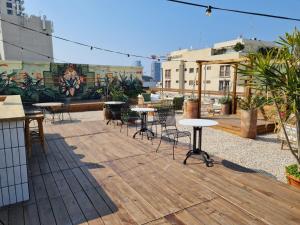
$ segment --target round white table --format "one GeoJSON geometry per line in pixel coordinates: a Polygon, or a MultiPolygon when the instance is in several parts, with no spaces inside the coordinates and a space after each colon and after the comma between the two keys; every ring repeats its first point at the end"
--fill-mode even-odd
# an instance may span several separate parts
{"type": "Polygon", "coordinates": [[[218,124],[217,122],[213,120],[203,119],[183,119],[179,121],[179,124],[185,126],[192,126],[193,128],[193,148],[186,155],[186,157],[183,163],[186,164],[187,159],[191,156],[194,155],[201,155],[207,167],[209,167],[213,166],[213,161],[208,154],[208,153],[202,150],[202,129],[203,127],[207,127],[214,126],[218,124]],[[197,138],[198,140],[198,146],[197,143],[197,138]]]}
{"type": "Polygon", "coordinates": [[[150,130],[147,127],[147,116],[148,112],[153,112],[157,110],[154,108],[131,108],[131,110],[137,112],[141,114],[141,129],[134,133],[133,138],[135,138],[137,134],[142,135],[142,133],[146,133],[147,135],[148,140],[149,138],[148,133],[150,133],[154,138],[154,133],[150,130]]]}
{"type": "Polygon", "coordinates": [[[125,105],[125,102],[119,101],[108,101],[103,103],[106,105],[107,105],[111,112],[112,118],[108,120],[107,125],[113,120],[121,120],[121,108],[124,103],[125,105]]]}
{"type": "MultiPolygon", "coordinates": [[[[52,123],[55,122],[55,116],[56,110],[53,110],[53,106],[55,109],[55,107],[60,108],[64,106],[64,103],[60,102],[46,102],[42,103],[39,103],[31,104],[35,107],[42,110],[45,116],[46,111],[47,111],[52,115],[52,119],[51,121],[52,123]]],[[[46,116],[45,117],[46,119],[46,116]]]]}

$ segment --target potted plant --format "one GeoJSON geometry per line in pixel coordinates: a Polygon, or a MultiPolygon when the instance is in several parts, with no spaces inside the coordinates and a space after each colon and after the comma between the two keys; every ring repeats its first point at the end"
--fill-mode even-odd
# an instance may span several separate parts
{"type": "Polygon", "coordinates": [[[199,102],[199,100],[194,98],[191,98],[186,101],[186,112],[185,114],[186,118],[198,118],[199,102]]]}
{"type": "Polygon", "coordinates": [[[229,95],[226,95],[219,99],[219,103],[221,104],[221,114],[224,115],[229,115],[230,113],[232,99],[231,98],[229,95]]]}
{"type": "Polygon", "coordinates": [[[236,52],[240,52],[245,48],[244,44],[243,44],[240,42],[238,42],[238,44],[237,42],[233,48],[236,52]]]}
{"type": "Polygon", "coordinates": [[[300,161],[300,80],[300,33],[296,28],[293,33],[286,33],[284,37],[280,37],[280,39],[277,43],[279,48],[268,50],[264,53],[259,52],[248,54],[248,62],[242,63],[239,72],[245,76],[248,80],[247,85],[253,88],[264,90],[270,93],[273,100],[276,111],[279,124],[281,127],[289,149],[296,161],[296,166],[288,166],[286,171],[289,182],[290,183],[299,183],[300,161]],[[280,102],[285,102],[287,106],[287,110],[291,113],[295,114],[296,122],[297,143],[294,149],[289,138],[287,132],[280,110],[280,102]],[[293,182],[289,180],[293,178],[293,182]]]}
{"type": "Polygon", "coordinates": [[[241,131],[240,135],[243,137],[248,138],[255,139],[257,134],[257,109],[261,108],[265,103],[265,98],[261,96],[257,96],[251,95],[245,98],[240,98],[238,99],[240,110],[241,108],[241,131]]]}

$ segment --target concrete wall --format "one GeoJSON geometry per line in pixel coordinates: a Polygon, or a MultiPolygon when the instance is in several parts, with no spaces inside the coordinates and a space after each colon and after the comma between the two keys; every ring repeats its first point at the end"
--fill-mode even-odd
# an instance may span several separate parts
{"type": "MultiPolygon", "coordinates": [[[[5,22],[0,22],[0,34],[1,40],[4,40],[8,42],[42,54],[51,57],[49,58],[45,57],[10,45],[2,42],[0,42],[0,59],[5,60],[19,60],[31,62],[38,61],[45,61],[52,62],[53,52],[52,38],[48,36],[44,35],[31,31],[9,24],[5,22]]],[[[50,21],[46,20],[45,22],[39,17],[33,16],[27,17],[11,15],[4,14],[0,14],[0,17],[8,21],[43,32],[52,34],[52,26],[50,21]],[[43,22],[45,26],[43,30],[43,22]]]]}

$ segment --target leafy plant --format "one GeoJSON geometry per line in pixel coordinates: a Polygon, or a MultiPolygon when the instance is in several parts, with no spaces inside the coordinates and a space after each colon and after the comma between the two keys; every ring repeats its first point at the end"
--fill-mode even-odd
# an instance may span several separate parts
{"type": "Polygon", "coordinates": [[[238,99],[239,107],[243,110],[251,110],[260,108],[266,104],[267,102],[266,98],[262,96],[252,95],[247,96],[249,97],[244,98],[240,98],[238,99]]]}
{"type": "Polygon", "coordinates": [[[234,47],[233,49],[237,52],[242,51],[245,47],[245,45],[240,42],[237,42],[234,47]]]}
{"type": "Polygon", "coordinates": [[[120,101],[127,102],[128,100],[128,96],[124,94],[124,91],[116,88],[112,89],[110,94],[112,98],[113,101],[120,101]]]}
{"type": "Polygon", "coordinates": [[[182,110],[183,105],[184,101],[184,97],[174,97],[173,101],[174,109],[177,110],[182,110]]]}
{"type": "Polygon", "coordinates": [[[281,48],[275,50],[274,49],[268,50],[264,53],[261,52],[248,54],[248,63],[243,63],[240,72],[248,79],[247,86],[260,90],[265,90],[266,92],[270,92],[273,99],[278,118],[291,153],[294,156],[298,163],[298,170],[300,170],[300,91],[300,32],[296,29],[291,33],[287,33],[277,42],[281,48]],[[294,151],[286,131],[280,109],[280,102],[284,102],[288,107],[285,109],[290,113],[294,113],[296,118],[297,140],[298,145],[297,148],[297,152],[294,151]]]}
{"type": "Polygon", "coordinates": [[[297,164],[292,164],[294,165],[290,165],[286,167],[286,172],[291,175],[299,179],[300,179],[300,172],[298,170],[297,164]]]}
{"type": "Polygon", "coordinates": [[[230,104],[232,101],[231,97],[229,95],[225,95],[227,96],[224,96],[219,99],[219,103],[222,104],[230,104]]]}
{"type": "Polygon", "coordinates": [[[0,75],[0,94],[7,95],[21,95],[22,91],[22,90],[18,85],[15,80],[15,77],[16,73],[14,72],[10,74],[6,74],[6,72],[2,72],[0,75]]]}
{"type": "Polygon", "coordinates": [[[95,87],[92,87],[88,88],[82,96],[82,99],[88,100],[89,99],[101,99],[101,98],[103,94],[104,93],[103,88],[95,87]]]}

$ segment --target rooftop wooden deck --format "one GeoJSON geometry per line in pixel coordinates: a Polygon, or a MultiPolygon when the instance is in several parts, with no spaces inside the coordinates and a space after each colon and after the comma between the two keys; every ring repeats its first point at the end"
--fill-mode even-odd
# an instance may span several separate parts
{"type": "Polygon", "coordinates": [[[207,168],[198,158],[190,158],[187,165],[182,165],[182,160],[186,152],[186,146],[180,146],[176,152],[176,160],[172,161],[171,152],[171,144],[163,143],[159,153],[155,153],[157,141],[152,145],[150,141],[144,140],[135,140],[130,136],[126,137],[126,132],[120,133],[117,127],[107,126],[102,122],[85,122],[71,124],[46,126],[48,151],[47,155],[42,154],[38,146],[34,149],[33,156],[30,160],[30,200],[24,203],[0,209],[0,219],[7,225],[28,225],[103,224],[107,225],[132,224],[166,225],[175,224],[179,225],[208,224],[276,224],[280,225],[291,224],[300,224],[300,191],[272,179],[235,165],[229,162],[216,159],[215,167],[207,168]]]}

